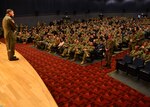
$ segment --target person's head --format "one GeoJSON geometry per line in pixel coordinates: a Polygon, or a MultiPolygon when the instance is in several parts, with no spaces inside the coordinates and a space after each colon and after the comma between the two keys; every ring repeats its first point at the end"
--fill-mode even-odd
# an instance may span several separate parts
{"type": "Polygon", "coordinates": [[[7,9],[6,11],[6,15],[7,13],[10,17],[14,17],[14,11],[11,9],[7,9]]]}
{"type": "Polygon", "coordinates": [[[139,46],[137,44],[135,47],[136,52],[138,49],[139,51],[139,46]]]}

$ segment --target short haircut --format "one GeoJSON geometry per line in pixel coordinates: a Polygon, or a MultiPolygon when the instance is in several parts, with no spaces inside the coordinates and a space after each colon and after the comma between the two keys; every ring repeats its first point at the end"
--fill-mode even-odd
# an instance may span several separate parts
{"type": "Polygon", "coordinates": [[[12,11],[14,10],[11,9],[7,9],[6,11],[6,15],[7,14],[12,11]]]}

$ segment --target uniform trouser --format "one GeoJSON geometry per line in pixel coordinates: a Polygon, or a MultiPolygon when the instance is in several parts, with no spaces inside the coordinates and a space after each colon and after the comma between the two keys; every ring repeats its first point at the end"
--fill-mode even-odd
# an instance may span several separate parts
{"type": "Polygon", "coordinates": [[[89,53],[90,55],[89,51],[85,50],[82,58],[82,61],[85,62],[86,58],[89,57],[89,53]]]}
{"type": "Polygon", "coordinates": [[[62,56],[65,56],[67,54],[68,48],[65,48],[63,51],[62,56]]]}
{"type": "Polygon", "coordinates": [[[6,37],[6,39],[5,39],[7,51],[9,61],[11,59],[12,59],[15,53],[15,39],[11,37],[6,37]]]}
{"type": "Polygon", "coordinates": [[[112,53],[111,52],[107,52],[106,55],[106,63],[109,67],[111,64],[112,53]]]}

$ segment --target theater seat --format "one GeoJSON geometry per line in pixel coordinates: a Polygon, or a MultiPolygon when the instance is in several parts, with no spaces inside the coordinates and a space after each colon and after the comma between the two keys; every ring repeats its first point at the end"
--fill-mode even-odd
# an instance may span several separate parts
{"type": "Polygon", "coordinates": [[[146,62],[146,63],[143,69],[140,69],[139,72],[138,79],[142,79],[148,81],[150,81],[150,61],[146,62]]]}
{"type": "Polygon", "coordinates": [[[116,62],[117,60],[116,65],[116,70],[119,71],[120,70],[126,72],[127,65],[131,63],[132,63],[133,57],[128,55],[125,55],[123,59],[117,59],[116,62]]]}
{"type": "Polygon", "coordinates": [[[144,67],[144,60],[140,58],[136,58],[134,59],[132,64],[128,64],[127,69],[127,74],[130,74],[134,76],[137,76],[138,72],[139,74],[139,69],[143,67],[144,67]]]}

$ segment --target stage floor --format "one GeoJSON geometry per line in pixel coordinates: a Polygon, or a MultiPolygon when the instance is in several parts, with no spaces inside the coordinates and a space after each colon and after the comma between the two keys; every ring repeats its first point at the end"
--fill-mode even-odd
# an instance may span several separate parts
{"type": "Polygon", "coordinates": [[[17,52],[16,51],[16,56],[20,59],[17,61],[9,61],[7,57],[6,47],[5,44],[1,43],[0,44],[0,107],[58,107],[51,94],[50,93],[42,80],[34,69],[27,61],[22,55],[17,52]]]}

